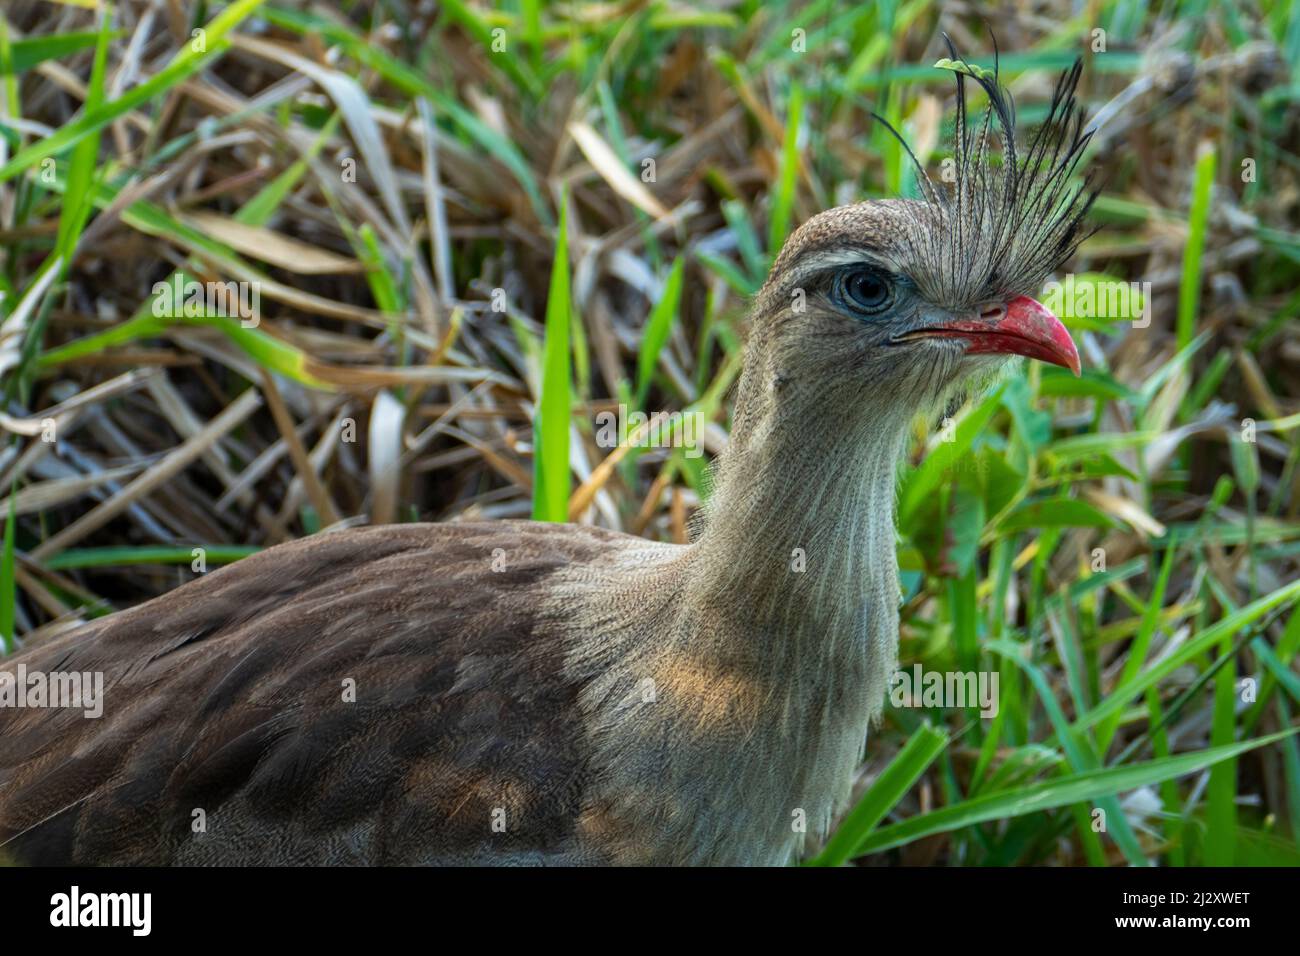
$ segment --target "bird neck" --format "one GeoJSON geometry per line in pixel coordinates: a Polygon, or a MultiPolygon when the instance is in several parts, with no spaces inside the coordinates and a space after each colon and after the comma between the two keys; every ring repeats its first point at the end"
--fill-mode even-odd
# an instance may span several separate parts
{"type": "MultiPolygon", "coordinates": [[[[870,644],[888,639],[890,648],[876,647],[873,670],[893,664],[898,594],[895,536],[896,466],[905,449],[911,414],[858,396],[856,406],[845,416],[843,403],[827,405],[825,390],[786,388],[781,395],[767,394],[757,410],[741,407],[731,443],[718,465],[716,486],[704,512],[703,529],[695,544],[687,603],[717,615],[732,607],[744,615],[748,628],[759,628],[794,653],[804,653],[813,642],[822,660],[827,655],[862,660],[870,644]],[[875,612],[878,627],[868,619],[875,612]]],[[[741,401],[756,390],[742,382],[741,401]]]]}
{"type": "Polygon", "coordinates": [[[791,827],[792,814],[807,821],[807,833],[824,835],[848,798],[870,720],[880,712],[896,662],[898,589],[894,544],[895,468],[906,438],[907,416],[863,408],[860,393],[851,422],[826,410],[849,408],[842,395],[827,396],[825,383],[764,389],[761,357],[742,380],[730,445],[718,462],[716,487],[705,508],[701,535],[685,550],[646,542],[612,563],[573,574],[566,590],[553,592],[555,617],[576,616],[583,636],[567,657],[568,672],[584,684],[582,704],[592,726],[602,785],[596,804],[620,823],[641,821],[658,843],[631,842],[616,855],[632,862],[659,857],[690,863],[783,863],[802,850],[805,832],[791,827]]]}

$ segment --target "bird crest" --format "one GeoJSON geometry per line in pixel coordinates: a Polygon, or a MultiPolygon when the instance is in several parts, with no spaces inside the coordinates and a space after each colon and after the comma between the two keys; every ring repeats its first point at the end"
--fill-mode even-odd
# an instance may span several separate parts
{"type": "Polygon", "coordinates": [[[1083,111],[1075,95],[1083,65],[1079,59],[1059,77],[1045,117],[1022,150],[1018,143],[1015,105],[1011,95],[1000,83],[996,39],[993,70],[968,64],[944,34],[950,55],[935,65],[952,71],[956,84],[956,114],[953,133],[951,175],[932,179],[902,136],[885,119],[873,114],[898,139],[913,163],[925,202],[916,208],[925,223],[909,237],[913,279],[930,300],[955,309],[1037,293],[1054,270],[1071,255],[1089,233],[1082,225],[1098,193],[1092,172],[1077,176],[1094,129],[1084,128],[1083,111]],[[968,81],[978,84],[989,102],[979,122],[970,123],[967,100],[968,81]]]}

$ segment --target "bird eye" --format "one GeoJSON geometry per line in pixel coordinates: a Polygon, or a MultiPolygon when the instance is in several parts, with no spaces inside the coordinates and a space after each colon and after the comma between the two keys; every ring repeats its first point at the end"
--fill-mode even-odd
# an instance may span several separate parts
{"type": "Polygon", "coordinates": [[[861,268],[844,271],[839,278],[838,287],[839,296],[843,304],[853,311],[873,315],[883,311],[893,302],[893,290],[888,280],[877,271],[861,268]]]}

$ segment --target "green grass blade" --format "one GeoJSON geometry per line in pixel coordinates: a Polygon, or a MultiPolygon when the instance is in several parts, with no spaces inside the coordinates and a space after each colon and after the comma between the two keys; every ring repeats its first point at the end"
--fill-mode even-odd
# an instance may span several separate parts
{"type": "Polygon", "coordinates": [[[504,71],[512,81],[534,98],[541,96],[543,89],[542,84],[520,57],[518,49],[511,49],[510,43],[518,40],[519,31],[502,29],[501,33],[494,35],[492,26],[477,13],[477,8],[457,0],[443,0],[441,5],[447,15],[464,28],[467,33],[487,51],[490,61],[504,71]],[[498,40],[505,43],[504,49],[499,48],[498,40]]]}
{"type": "Polygon", "coordinates": [[[1176,326],[1178,347],[1182,349],[1191,343],[1194,333],[1202,274],[1202,255],[1205,247],[1209,212],[1217,155],[1213,145],[1205,143],[1198,153],[1194,170],[1194,183],[1189,216],[1187,241],[1184,250],[1176,326]]]}
{"type": "Polygon", "coordinates": [[[1293,729],[1235,744],[1129,765],[1088,771],[1054,779],[1021,789],[988,794],[880,828],[868,836],[859,850],[860,854],[872,853],[911,843],[929,836],[995,820],[1001,820],[1099,799],[1200,771],[1221,761],[1279,741],[1298,731],[1293,729]]]}
{"type": "MultiPolygon", "coordinates": [[[[63,204],[54,254],[62,258],[61,275],[65,276],[71,267],[76,245],[94,204],[92,188],[100,142],[100,132],[96,131],[77,143],[73,151],[63,195],[63,204]]],[[[100,28],[85,103],[86,112],[92,112],[102,105],[104,98],[104,85],[110,21],[109,7],[101,13],[100,28]]]]}
{"type": "Polygon", "coordinates": [[[1138,695],[1153,686],[1193,658],[1206,652],[1221,641],[1247,627],[1276,607],[1293,603],[1300,597],[1300,581],[1295,581],[1229,614],[1186,642],[1174,652],[1166,656],[1141,673],[1125,686],[1112,691],[1105,700],[1077,719],[1074,726],[1076,730],[1087,728],[1120,711],[1138,695]]]}
{"type": "Polygon", "coordinates": [[[281,205],[308,170],[310,161],[316,158],[337,129],[342,119],[342,113],[335,111],[322,127],[320,132],[303,157],[297,160],[271,181],[233,215],[234,220],[243,224],[257,226],[264,225],[281,205]]]}
{"type": "Polygon", "coordinates": [[[649,314],[639,349],[637,386],[635,400],[638,408],[644,408],[645,401],[660,354],[668,338],[679,307],[683,282],[684,260],[680,255],[674,262],[659,299],[649,314]]]}
{"type": "MultiPolygon", "coordinates": [[[[79,52],[84,49],[95,46],[100,35],[99,31],[84,31],[29,38],[10,42],[11,55],[6,62],[0,62],[0,73],[11,74],[22,73],[46,61],[79,52]]],[[[116,39],[126,35],[126,30],[111,31],[110,38],[116,39]]]]}
{"type": "MultiPolygon", "coordinates": [[[[1293,611],[1274,652],[1275,658],[1283,668],[1289,667],[1293,658],[1300,652],[1300,611],[1293,611]]],[[[1252,732],[1276,688],[1279,678],[1278,674],[1270,667],[1263,676],[1257,701],[1247,716],[1243,724],[1245,732],[1252,732]]],[[[1290,670],[1282,673],[1291,674],[1290,670]]]]}
{"type": "MultiPolygon", "coordinates": [[[[1236,798],[1237,762],[1230,757],[1211,768],[1206,793],[1206,831],[1204,849],[1204,864],[1211,866],[1231,866],[1235,861],[1237,823],[1236,798]]],[[[1235,740],[1236,670],[1232,634],[1225,634],[1219,645],[1220,654],[1227,655],[1227,660],[1214,677],[1214,691],[1210,742],[1214,746],[1228,745],[1235,740]]]]}
{"type": "Polygon", "coordinates": [[[807,864],[815,866],[839,866],[860,853],[861,847],[879,823],[909,790],[949,743],[948,733],[925,723],[915,731],[841,823],[821,853],[807,864]]]}
{"type": "MultiPolygon", "coordinates": [[[[10,30],[7,20],[0,13],[0,95],[3,95],[7,117],[17,117],[22,115],[21,102],[18,91],[19,87],[15,65],[15,45],[10,38],[10,30]]],[[[97,33],[91,36],[99,37],[97,33]]]]}
{"type": "MultiPolygon", "coordinates": [[[[1072,730],[1041,668],[1024,658],[1020,646],[1012,642],[993,642],[989,648],[1013,661],[1026,673],[1038,694],[1070,764],[1076,774],[1097,770],[1100,762],[1084,732],[1072,730]]],[[[1115,794],[1097,796],[1096,801],[1105,814],[1108,831],[1131,865],[1142,866],[1148,864],[1145,856],[1115,794]]]]}
{"type": "Polygon", "coordinates": [[[97,567],[121,567],[143,565],[188,565],[194,560],[193,548],[202,548],[206,563],[210,565],[229,564],[261,551],[261,547],[253,546],[216,544],[177,546],[113,546],[71,549],[57,553],[43,562],[43,566],[50,570],[67,570],[97,567]]]}
{"type": "Polygon", "coordinates": [[[934,494],[942,482],[952,475],[955,463],[970,447],[1000,406],[1002,389],[998,389],[959,422],[954,429],[954,441],[939,443],[920,465],[903,480],[900,501],[898,523],[901,529],[909,525],[912,517],[922,503],[934,494]]]}
{"type": "Polygon", "coordinates": [[[535,418],[534,437],[534,471],[533,518],[540,521],[563,522],[568,520],[570,429],[572,402],[569,346],[571,317],[570,283],[567,235],[567,195],[562,195],[559,222],[545,318],[545,333],[541,395],[535,418]]]}
{"type": "MultiPolygon", "coordinates": [[[[1173,569],[1173,561],[1176,549],[1172,547],[1166,549],[1164,558],[1138,632],[1130,644],[1120,678],[1115,685],[1116,689],[1123,688],[1133,681],[1145,663],[1148,649],[1158,623],[1168,582],[1173,569]]],[[[1098,752],[1102,755],[1106,753],[1119,725],[1122,714],[1117,711],[1101,723],[1097,733],[1098,752]]]]}
{"type": "Polygon", "coordinates": [[[768,252],[771,257],[775,258],[785,241],[789,232],[792,216],[800,162],[798,143],[803,111],[803,90],[797,85],[791,89],[782,152],[782,157],[776,193],[773,198],[769,230],[768,252]]]}

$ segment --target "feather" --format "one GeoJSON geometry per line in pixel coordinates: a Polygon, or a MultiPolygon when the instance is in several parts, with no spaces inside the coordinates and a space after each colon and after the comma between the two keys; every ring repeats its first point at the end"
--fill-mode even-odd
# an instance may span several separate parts
{"type": "Polygon", "coordinates": [[[1082,225],[1099,191],[1090,171],[1080,181],[1077,175],[1094,130],[1083,126],[1083,111],[1075,94],[1083,66],[1079,59],[1058,78],[1045,120],[1036,129],[1023,152],[1018,148],[1015,102],[1000,82],[1000,67],[995,40],[995,66],[991,72],[970,66],[945,34],[956,85],[956,119],[951,148],[955,182],[934,182],[898,131],[877,114],[872,114],[903,146],[914,165],[925,201],[915,208],[924,225],[908,238],[911,277],[929,300],[955,310],[1037,293],[1051,273],[1072,255],[1088,233],[1082,225]],[[975,82],[989,99],[981,119],[971,127],[967,97],[967,78],[975,82]]]}

